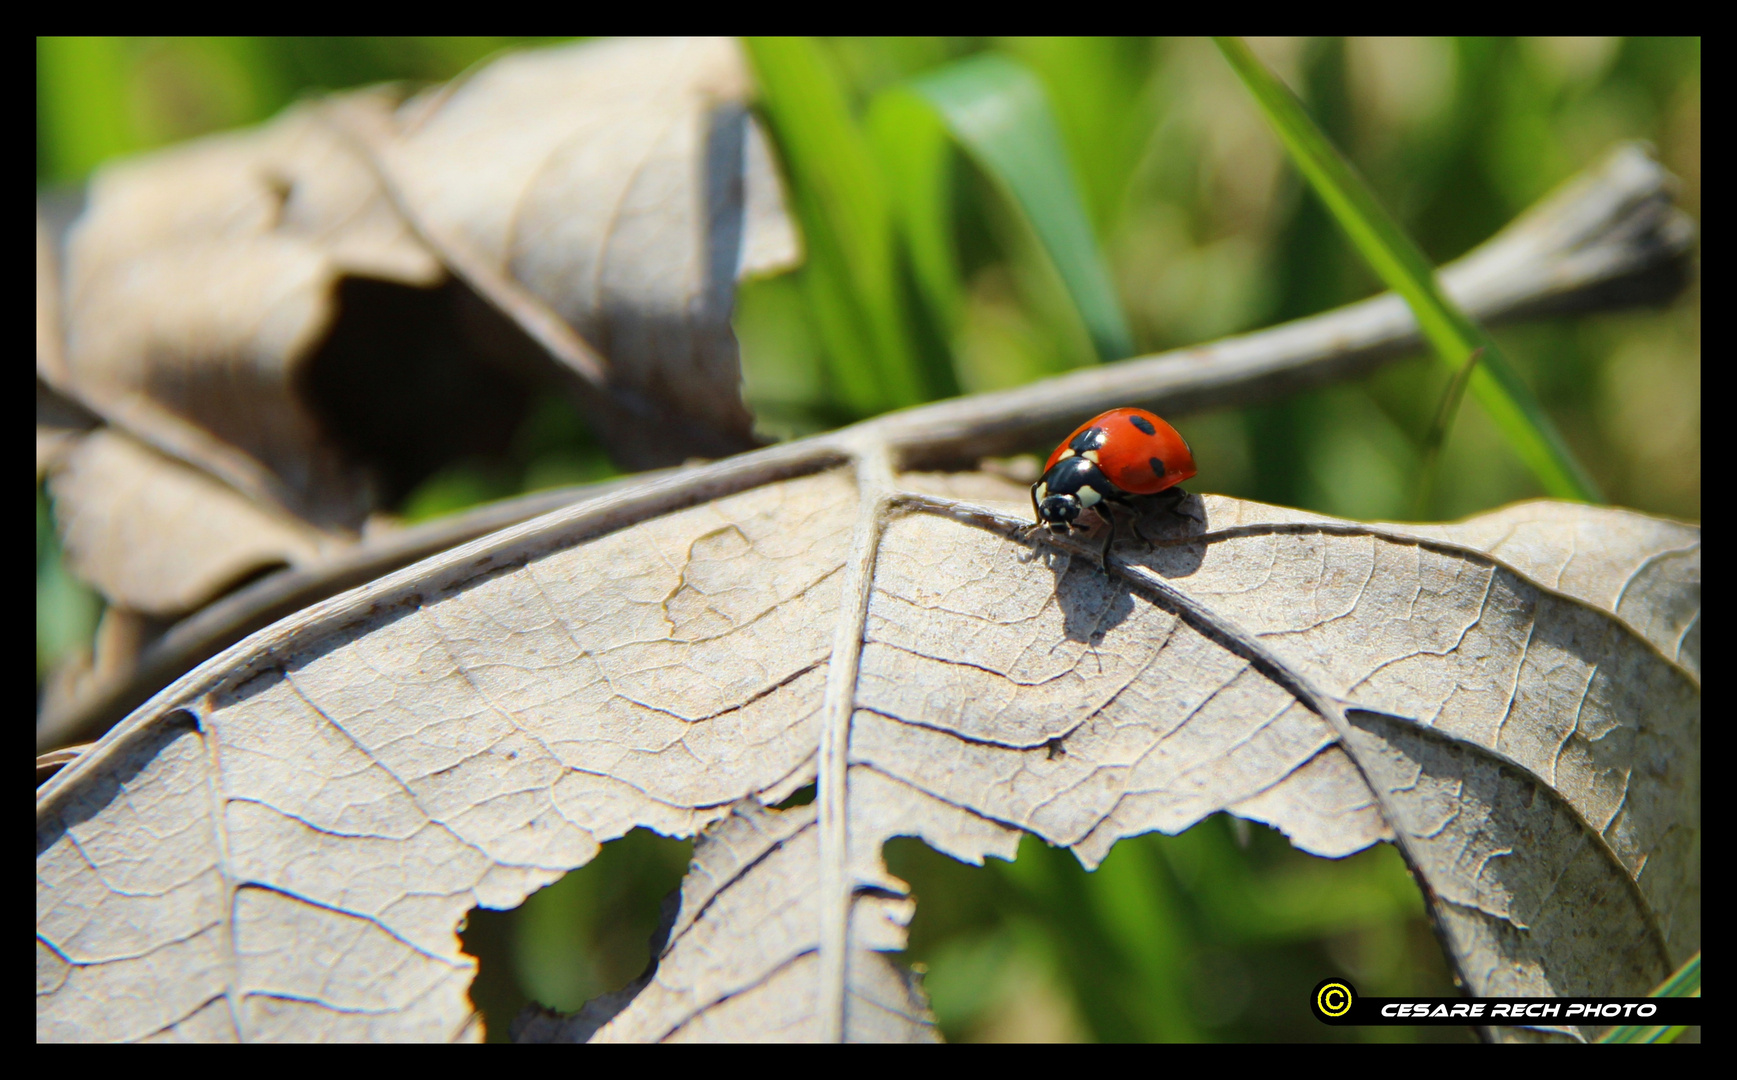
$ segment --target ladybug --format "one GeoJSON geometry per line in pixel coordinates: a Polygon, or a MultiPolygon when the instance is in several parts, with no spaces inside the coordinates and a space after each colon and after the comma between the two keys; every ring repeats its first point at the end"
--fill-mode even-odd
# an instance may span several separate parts
{"type": "Polygon", "coordinates": [[[1068,534],[1083,510],[1097,508],[1097,514],[1111,525],[1110,536],[1103,549],[1106,556],[1114,538],[1115,522],[1107,506],[1098,509],[1100,503],[1126,503],[1131,496],[1153,495],[1165,491],[1196,475],[1197,469],[1186,441],[1171,425],[1150,411],[1129,407],[1104,412],[1079,427],[1051,453],[1041,478],[1032,486],[1032,502],[1037,521],[1033,529],[1046,526],[1055,533],[1068,534]]]}

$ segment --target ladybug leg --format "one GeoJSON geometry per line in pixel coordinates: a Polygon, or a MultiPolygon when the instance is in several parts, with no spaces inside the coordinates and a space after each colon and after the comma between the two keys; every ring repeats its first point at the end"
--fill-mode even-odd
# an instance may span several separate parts
{"type": "Polygon", "coordinates": [[[1145,544],[1149,547],[1154,546],[1154,542],[1150,537],[1146,536],[1139,526],[1140,514],[1137,512],[1132,514],[1130,524],[1137,537],[1145,544]]]}
{"type": "Polygon", "coordinates": [[[1178,497],[1176,505],[1171,509],[1180,517],[1197,522],[1203,526],[1207,523],[1203,515],[1184,511],[1183,506],[1188,494],[1179,488],[1176,489],[1178,497]]]}
{"type": "MultiPolygon", "coordinates": [[[[1179,487],[1172,487],[1152,497],[1159,512],[1170,513],[1189,520],[1197,520],[1194,515],[1183,512],[1182,507],[1188,497],[1188,493],[1179,487]]],[[[1149,546],[1155,546],[1155,542],[1140,529],[1138,524],[1139,516],[1135,515],[1133,526],[1138,537],[1149,546]]]]}
{"type": "Polygon", "coordinates": [[[1111,508],[1113,504],[1107,501],[1100,504],[1103,509],[1103,516],[1109,526],[1104,544],[1100,552],[1100,569],[1107,573],[1107,559],[1116,536],[1117,526],[1117,516],[1111,508]]]}

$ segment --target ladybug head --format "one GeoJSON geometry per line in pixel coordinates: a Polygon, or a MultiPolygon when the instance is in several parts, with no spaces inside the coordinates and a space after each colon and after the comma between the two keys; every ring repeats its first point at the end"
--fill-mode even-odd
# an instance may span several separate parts
{"type": "Polygon", "coordinates": [[[1043,499],[1038,506],[1039,517],[1055,531],[1066,532],[1081,513],[1082,506],[1078,498],[1071,494],[1055,494],[1043,499]]]}
{"type": "Polygon", "coordinates": [[[1071,455],[1054,463],[1032,489],[1032,503],[1040,524],[1048,525],[1053,532],[1068,533],[1084,510],[1092,508],[1102,500],[1104,491],[1111,488],[1094,459],[1078,455],[1071,455]]]}

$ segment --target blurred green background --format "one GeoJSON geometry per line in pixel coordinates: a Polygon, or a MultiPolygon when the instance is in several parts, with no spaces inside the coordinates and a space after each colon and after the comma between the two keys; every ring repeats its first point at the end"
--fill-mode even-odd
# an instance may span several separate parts
{"type": "MultiPolygon", "coordinates": [[[[787,438],[923,400],[1023,383],[1075,367],[1258,328],[1369,296],[1377,284],[1299,177],[1222,57],[1205,39],[941,39],[758,40],[749,46],[810,258],[799,271],[745,285],[736,312],[749,401],[766,435],[787,438]],[[962,92],[988,87],[1022,120],[1024,180],[1011,183],[985,143],[950,139],[941,118],[962,92]],[[1072,253],[1055,237],[1077,218],[1072,253]]],[[[887,856],[921,901],[911,942],[949,1039],[1465,1039],[1463,1029],[1328,1029],[1308,1017],[1305,994],[1324,975],[1350,976],[1364,993],[1447,992],[1446,970],[1398,856],[1386,846],[1336,863],[1300,855],[1270,831],[1213,818],[1181,836],[1124,841],[1095,875],[1029,838],[1018,862],[971,869],[903,840],[887,856]]],[[[1646,139],[1682,182],[1679,204],[1700,219],[1700,39],[1272,39],[1253,42],[1436,263],[1456,258],[1622,139],[1646,139]]],[[[444,80],[520,39],[488,38],[37,38],[38,187],[75,186],[106,159],[266,118],[301,95],[389,79],[444,80]]],[[[1668,309],[1541,322],[1498,332],[1502,347],[1612,503],[1691,520],[1700,519],[1700,292],[1698,283],[1668,309]]],[[[1414,517],[1421,445],[1448,380],[1440,365],[1421,357],[1371,376],[1252,408],[1170,417],[1191,441],[1202,473],[1189,487],[1362,518],[1414,517]]],[[[679,880],[691,845],[639,832],[510,913],[476,912],[465,938],[483,962],[475,993],[496,1039],[527,999],[566,1009],[632,978],[644,964],[659,898],[679,880]]],[[[412,519],[609,471],[578,420],[553,403],[536,411],[509,456],[449,467],[399,508],[412,519]]],[[[1472,399],[1456,414],[1423,517],[1448,520],[1542,493],[1472,399]]],[[[37,490],[37,675],[89,642],[101,603],[61,569],[48,503],[37,490]]]]}

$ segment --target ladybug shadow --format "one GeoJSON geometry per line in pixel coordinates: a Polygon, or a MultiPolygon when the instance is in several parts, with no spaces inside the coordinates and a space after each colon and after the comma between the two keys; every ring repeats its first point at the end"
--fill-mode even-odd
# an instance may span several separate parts
{"type": "MultiPolygon", "coordinates": [[[[1205,556],[1207,523],[1203,501],[1196,495],[1180,492],[1177,496],[1142,499],[1115,509],[1114,556],[1123,562],[1141,566],[1166,578],[1184,578],[1196,572],[1205,556]]],[[[1064,618],[1063,632],[1068,640],[1094,645],[1135,611],[1138,585],[1111,567],[1101,567],[1095,558],[1081,554],[1053,552],[1047,562],[1056,579],[1055,594],[1064,618]]],[[[1104,521],[1082,538],[1087,545],[1102,545],[1110,525],[1104,521]]]]}

